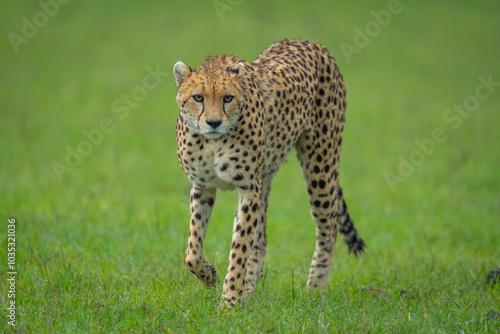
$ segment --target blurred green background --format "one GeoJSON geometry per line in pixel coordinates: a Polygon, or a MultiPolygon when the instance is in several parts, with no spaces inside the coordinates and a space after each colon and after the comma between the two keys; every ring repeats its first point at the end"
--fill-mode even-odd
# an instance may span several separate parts
{"type": "MultiPolygon", "coordinates": [[[[500,3],[496,1],[264,1],[234,0],[166,2],[146,1],[70,1],[66,3],[43,1],[4,2],[0,12],[0,139],[0,216],[5,236],[7,218],[14,217],[18,222],[17,233],[18,265],[24,266],[25,276],[20,276],[19,299],[28,294],[37,274],[28,274],[33,258],[50,259],[56,269],[58,261],[74,257],[83,276],[114,277],[114,272],[141,270],[152,272],[169,281],[169,272],[180,276],[187,232],[189,183],[176,161],[175,126],[178,110],[175,100],[176,89],[171,69],[177,60],[196,68],[208,54],[231,54],[252,61],[269,45],[284,38],[306,39],[325,45],[336,59],[346,82],[348,105],[341,164],[341,183],[358,230],[369,246],[364,262],[414,267],[437,256],[452,266],[465,263],[481,281],[487,270],[499,265],[500,215],[500,133],[498,129],[500,97],[500,3]],[[442,141],[433,143],[432,153],[423,153],[416,141],[429,143],[434,129],[442,129],[442,141]],[[155,89],[141,88],[151,71],[158,72],[155,89]],[[415,162],[410,170],[400,172],[402,160],[415,162]],[[472,111],[459,114],[454,107],[465,104],[472,111]],[[87,145],[85,132],[94,133],[95,144],[87,145]],[[96,134],[104,119],[109,132],[96,134]],[[83,152],[79,158],[67,158],[71,150],[83,152]],[[488,98],[474,99],[478,88],[488,98]],[[391,184],[388,175],[404,175],[391,184]],[[479,77],[495,82],[486,88],[479,77]]],[[[304,283],[314,246],[314,229],[298,164],[293,154],[274,182],[269,213],[269,271],[277,276],[297,266],[304,283]]],[[[205,244],[207,258],[225,272],[237,194],[220,192],[205,244]]],[[[359,274],[364,271],[353,262],[344,270],[334,268],[333,279],[336,283],[354,267],[359,274]]],[[[337,246],[339,261],[346,261],[346,246],[337,246]]]]}

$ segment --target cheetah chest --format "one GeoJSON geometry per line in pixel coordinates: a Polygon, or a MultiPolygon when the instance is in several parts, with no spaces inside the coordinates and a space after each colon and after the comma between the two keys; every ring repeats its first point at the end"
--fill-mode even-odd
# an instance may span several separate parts
{"type": "Polygon", "coordinates": [[[239,186],[241,187],[246,175],[251,170],[247,160],[244,155],[248,155],[248,153],[242,153],[240,149],[236,148],[234,144],[228,143],[221,140],[203,140],[196,145],[190,145],[188,150],[182,149],[182,144],[179,150],[182,167],[189,178],[193,186],[200,188],[217,188],[225,190],[232,190],[239,186]]]}

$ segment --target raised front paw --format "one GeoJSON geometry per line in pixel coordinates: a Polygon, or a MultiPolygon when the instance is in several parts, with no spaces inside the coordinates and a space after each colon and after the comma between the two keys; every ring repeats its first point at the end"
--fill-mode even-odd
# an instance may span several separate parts
{"type": "Polygon", "coordinates": [[[200,284],[208,288],[213,288],[217,283],[219,279],[216,269],[208,263],[203,259],[188,258],[184,259],[187,266],[191,273],[195,275],[198,280],[199,280],[200,284]]]}
{"type": "Polygon", "coordinates": [[[197,277],[201,284],[206,287],[209,288],[214,288],[217,283],[219,279],[216,269],[211,265],[210,264],[206,264],[204,269],[201,274],[197,277]]]}

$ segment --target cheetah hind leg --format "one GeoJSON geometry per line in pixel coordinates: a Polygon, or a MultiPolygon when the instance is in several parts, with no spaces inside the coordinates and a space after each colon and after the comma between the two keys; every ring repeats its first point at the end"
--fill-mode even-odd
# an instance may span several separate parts
{"type": "MultiPolygon", "coordinates": [[[[310,195],[311,201],[311,213],[316,224],[316,245],[307,285],[308,290],[326,286],[328,284],[332,266],[334,249],[336,243],[337,231],[341,233],[344,241],[348,247],[349,253],[353,252],[357,256],[363,253],[366,246],[364,242],[360,237],[349,214],[344,198],[342,196],[342,190],[337,184],[330,188],[334,193],[334,198],[322,197],[321,201],[318,196],[310,195]],[[323,210],[328,206],[327,202],[333,208],[333,212],[323,210]]],[[[317,181],[319,186],[321,181],[317,181]]]]}
{"type": "Polygon", "coordinates": [[[321,138],[316,138],[318,132],[309,131],[302,135],[296,145],[297,157],[301,164],[303,177],[305,179],[309,198],[311,214],[316,226],[316,244],[307,284],[307,289],[314,289],[326,285],[329,281],[333,259],[334,250],[336,242],[337,232],[339,230],[348,246],[356,255],[360,254],[365,246],[363,241],[359,236],[348,213],[338,181],[338,160],[339,150],[332,149],[323,151],[315,149],[315,142],[321,142],[321,138]]]}
{"type": "Polygon", "coordinates": [[[335,201],[337,180],[332,175],[333,169],[331,165],[325,170],[324,166],[331,160],[333,160],[334,154],[333,150],[325,156],[323,150],[315,150],[315,143],[322,139],[316,138],[317,134],[313,130],[303,133],[296,144],[296,150],[297,156],[302,168],[302,174],[306,183],[310,206],[311,215],[316,225],[316,243],[312,262],[307,283],[307,289],[323,286],[328,282],[333,261],[333,254],[336,241],[337,229],[334,217],[335,201]],[[318,159],[317,155],[321,155],[318,159]],[[321,165],[318,161],[322,161],[321,165]]]}

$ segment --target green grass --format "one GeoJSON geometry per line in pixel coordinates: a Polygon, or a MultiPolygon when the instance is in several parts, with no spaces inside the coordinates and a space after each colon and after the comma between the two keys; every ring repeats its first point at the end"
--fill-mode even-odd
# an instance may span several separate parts
{"type": "MultiPolygon", "coordinates": [[[[101,332],[110,333],[193,332],[281,332],[499,333],[500,321],[485,316],[490,310],[500,311],[500,290],[485,283],[486,272],[500,266],[500,177],[499,86],[455,129],[442,118],[448,109],[472,96],[480,83],[478,76],[500,81],[498,30],[500,5],[494,1],[401,1],[401,9],[368,45],[348,59],[342,52],[341,43],[354,44],[356,26],[363,30],[373,18],[369,11],[387,9],[387,2],[354,3],[345,1],[271,2],[242,1],[220,19],[211,1],[169,3],[101,1],[97,3],[69,2],[15,53],[7,33],[21,34],[23,16],[30,20],[41,8],[38,3],[10,2],[0,10],[0,62],[2,66],[0,97],[0,309],[0,332],[45,333],[101,332]],[[369,247],[359,260],[347,254],[346,246],[338,242],[330,285],[324,293],[304,291],[314,245],[314,229],[298,164],[293,154],[275,180],[270,201],[266,269],[255,296],[236,312],[227,315],[219,310],[222,283],[214,290],[203,290],[183,265],[188,228],[189,182],[178,165],[175,148],[176,90],[171,68],[178,59],[196,68],[208,54],[233,54],[251,60],[274,41],[287,37],[302,38],[324,44],[335,56],[347,83],[348,107],[341,167],[341,182],[355,223],[369,247]],[[81,131],[96,129],[105,117],[115,125],[75,168],[58,178],[52,163],[64,163],[68,146],[74,150],[85,138],[81,131]],[[415,140],[429,139],[434,129],[441,128],[447,138],[410,173],[391,188],[386,179],[386,172],[397,174],[401,156],[405,159],[418,150],[415,140]],[[7,325],[7,221],[16,218],[16,285],[17,327],[7,325]],[[169,73],[128,115],[113,112],[111,104],[141,84],[149,66],[169,73]]],[[[204,245],[206,258],[224,275],[227,267],[233,217],[237,202],[237,194],[220,191],[204,245]]]]}

